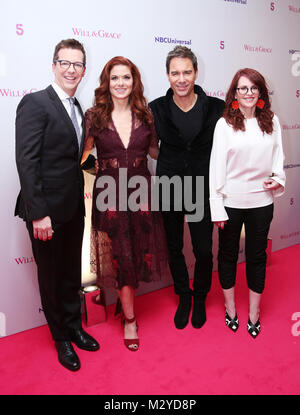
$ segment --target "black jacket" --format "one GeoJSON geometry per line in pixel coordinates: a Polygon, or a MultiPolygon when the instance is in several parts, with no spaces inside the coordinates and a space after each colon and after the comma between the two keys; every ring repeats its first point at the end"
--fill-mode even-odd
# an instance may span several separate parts
{"type": "Polygon", "coordinates": [[[217,98],[207,96],[200,86],[195,85],[194,90],[198,95],[198,102],[200,102],[201,108],[199,115],[200,127],[200,131],[193,139],[188,142],[181,137],[180,133],[171,118],[171,113],[170,104],[173,97],[173,92],[171,88],[167,91],[167,95],[154,100],[149,105],[154,116],[156,132],[160,141],[160,151],[157,163],[157,168],[156,175],[159,176],[165,175],[169,177],[176,175],[183,177],[185,175],[200,176],[204,176],[205,186],[205,194],[208,195],[208,183],[209,163],[212,145],[214,128],[216,123],[223,113],[224,107],[224,101],[217,98]]]}
{"type": "Polygon", "coordinates": [[[28,221],[50,216],[53,224],[64,223],[72,219],[78,208],[84,213],[84,184],[83,175],[80,165],[80,158],[82,150],[83,140],[79,150],[75,129],[71,120],[61,101],[51,85],[50,86],[44,90],[24,96],[17,108],[16,127],[16,159],[21,187],[21,191],[17,200],[15,214],[28,221]]]}

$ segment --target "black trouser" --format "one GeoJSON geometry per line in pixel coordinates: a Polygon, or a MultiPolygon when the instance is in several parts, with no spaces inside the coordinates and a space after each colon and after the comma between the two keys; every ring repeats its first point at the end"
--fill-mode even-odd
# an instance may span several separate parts
{"type": "MultiPolygon", "coordinates": [[[[205,298],[211,286],[212,274],[212,236],[213,226],[211,219],[209,207],[205,207],[204,216],[200,222],[188,222],[194,255],[196,260],[194,270],[194,277],[193,286],[194,294],[205,298]]],[[[184,221],[185,213],[181,211],[164,211],[162,212],[168,247],[169,253],[169,264],[174,283],[174,289],[176,294],[181,295],[190,294],[189,281],[189,276],[184,256],[182,252],[184,236],[184,221]]]]}
{"type": "Polygon", "coordinates": [[[219,228],[219,238],[218,269],[220,282],[223,289],[230,289],[235,285],[236,271],[239,249],[240,235],[243,223],[245,226],[245,245],[246,267],[246,274],[248,287],[253,291],[259,293],[263,292],[265,284],[266,258],[267,239],[270,226],[273,216],[273,204],[264,207],[245,209],[225,208],[229,218],[223,230],[219,228]]]}
{"type": "Polygon", "coordinates": [[[32,244],[33,253],[37,265],[38,279],[42,305],[53,339],[60,341],[69,340],[69,328],[81,328],[80,298],[78,292],[81,286],[81,254],[84,223],[84,218],[81,212],[78,212],[70,222],[57,226],[51,240],[43,241],[33,238],[32,222],[27,223],[27,226],[32,244]]]}

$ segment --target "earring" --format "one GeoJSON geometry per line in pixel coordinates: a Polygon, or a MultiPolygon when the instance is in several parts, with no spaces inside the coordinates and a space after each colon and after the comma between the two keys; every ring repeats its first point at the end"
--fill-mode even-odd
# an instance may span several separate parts
{"type": "Polygon", "coordinates": [[[257,104],[256,102],[256,106],[260,109],[263,109],[265,105],[265,101],[262,99],[258,99],[257,104]]]}
{"type": "Polygon", "coordinates": [[[236,110],[239,108],[239,104],[237,100],[234,100],[232,103],[232,107],[235,111],[236,110]]]}

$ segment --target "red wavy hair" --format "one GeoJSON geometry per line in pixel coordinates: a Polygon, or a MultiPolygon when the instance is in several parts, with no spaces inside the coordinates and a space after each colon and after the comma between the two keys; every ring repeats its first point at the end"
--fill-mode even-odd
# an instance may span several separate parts
{"type": "Polygon", "coordinates": [[[144,90],[139,70],[130,60],[121,56],[117,56],[108,61],[102,71],[99,79],[100,83],[99,87],[95,89],[95,93],[93,106],[89,111],[92,118],[92,122],[96,128],[100,129],[100,131],[104,129],[108,126],[114,106],[109,89],[110,79],[110,74],[113,67],[117,65],[125,65],[130,69],[133,79],[133,84],[132,91],[129,97],[129,102],[132,112],[136,115],[138,119],[144,123],[149,124],[153,124],[153,115],[148,107],[146,99],[143,94],[144,90]]]}
{"type": "Polygon", "coordinates": [[[223,116],[228,124],[232,125],[233,129],[236,131],[240,130],[245,132],[244,117],[240,109],[236,110],[232,108],[232,104],[235,99],[236,89],[240,78],[243,76],[247,77],[251,82],[259,88],[259,97],[266,102],[262,109],[256,107],[255,112],[255,116],[257,119],[259,126],[263,133],[271,134],[273,131],[273,118],[274,114],[271,110],[271,106],[267,87],[265,79],[258,71],[248,68],[238,70],[232,81],[226,96],[224,113],[223,116]]]}

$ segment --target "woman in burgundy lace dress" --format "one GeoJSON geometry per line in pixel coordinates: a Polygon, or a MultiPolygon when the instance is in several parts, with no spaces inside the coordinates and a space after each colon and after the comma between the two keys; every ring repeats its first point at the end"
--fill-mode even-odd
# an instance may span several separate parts
{"type": "Polygon", "coordinates": [[[124,331],[124,341],[127,348],[132,351],[138,350],[139,344],[134,308],[134,297],[139,281],[152,281],[160,279],[162,272],[166,272],[167,254],[161,217],[159,211],[151,211],[151,175],[147,166],[147,154],[157,160],[158,144],[153,122],[153,118],[143,95],[143,87],[138,69],[130,60],[122,57],[115,57],[106,64],[100,76],[100,85],[95,91],[94,105],[86,112],[86,131],[84,151],[82,162],[86,159],[93,146],[96,145],[99,168],[94,186],[93,197],[91,241],[91,263],[92,271],[97,273],[99,286],[115,286],[118,291],[123,313],[124,331]]]}

